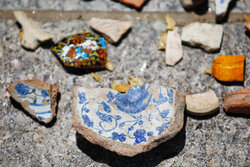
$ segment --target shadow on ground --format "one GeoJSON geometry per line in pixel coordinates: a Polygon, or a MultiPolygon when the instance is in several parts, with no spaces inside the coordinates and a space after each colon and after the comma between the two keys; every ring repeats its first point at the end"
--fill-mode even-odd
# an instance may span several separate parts
{"type": "Polygon", "coordinates": [[[165,160],[173,157],[178,155],[183,149],[185,145],[186,135],[185,136],[186,115],[184,118],[184,125],[180,132],[173,138],[161,144],[149,151],[144,153],[139,154],[133,157],[128,157],[119,155],[116,153],[108,150],[98,145],[94,145],[84,138],[81,134],[77,133],[76,134],[76,139],[78,148],[84,153],[94,160],[98,162],[105,163],[111,166],[120,167],[150,167],[158,165],[160,163],[165,160]]]}

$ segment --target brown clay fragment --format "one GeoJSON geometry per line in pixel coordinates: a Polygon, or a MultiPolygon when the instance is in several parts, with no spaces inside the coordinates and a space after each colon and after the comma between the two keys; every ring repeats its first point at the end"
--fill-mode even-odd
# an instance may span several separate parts
{"type": "Polygon", "coordinates": [[[223,94],[222,96],[223,96],[224,103],[223,107],[227,113],[241,114],[250,115],[250,88],[245,88],[247,89],[243,89],[230,92],[226,95],[223,94]]]}

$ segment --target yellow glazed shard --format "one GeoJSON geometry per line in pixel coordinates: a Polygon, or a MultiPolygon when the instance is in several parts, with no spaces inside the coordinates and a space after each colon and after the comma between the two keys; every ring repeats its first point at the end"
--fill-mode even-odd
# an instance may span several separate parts
{"type": "Polygon", "coordinates": [[[168,12],[165,16],[165,20],[167,25],[167,30],[173,30],[174,29],[176,25],[176,21],[171,17],[169,13],[168,12]]]}
{"type": "Polygon", "coordinates": [[[244,81],[244,64],[245,56],[243,55],[221,55],[223,56],[218,56],[214,61],[212,66],[213,76],[217,79],[224,82],[240,82],[244,81]]]}

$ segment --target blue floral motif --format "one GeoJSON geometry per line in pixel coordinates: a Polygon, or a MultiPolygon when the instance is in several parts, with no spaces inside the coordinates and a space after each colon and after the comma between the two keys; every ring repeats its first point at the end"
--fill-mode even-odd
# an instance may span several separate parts
{"type": "Polygon", "coordinates": [[[110,103],[115,97],[115,96],[110,90],[107,95],[106,95],[108,99],[108,101],[106,102],[110,103]]]}
{"type": "Polygon", "coordinates": [[[149,131],[151,132],[147,132],[147,136],[152,136],[153,135],[153,131],[149,131]]]}
{"type": "Polygon", "coordinates": [[[126,135],[123,133],[119,134],[115,132],[113,132],[112,135],[112,140],[119,140],[120,142],[124,142],[126,139],[126,135]]]}
{"type": "Polygon", "coordinates": [[[82,119],[84,120],[84,125],[85,125],[91,128],[94,126],[94,123],[91,121],[90,120],[88,116],[89,115],[82,115],[82,119]]]}
{"type": "Polygon", "coordinates": [[[111,115],[106,114],[102,113],[99,111],[97,111],[96,114],[99,118],[101,120],[104,122],[112,122],[112,120],[113,116],[111,115]]]}
{"type": "Polygon", "coordinates": [[[47,92],[48,91],[42,90],[41,89],[41,93],[44,98],[48,97],[49,96],[47,92]]]}
{"type": "Polygon", "coordinates": [[[160,116],[163,118],[166,118],[168,115],[169,114],[169,110],[164,110],[160,112],[160,116]]]}
{"type": "Polygon", "coordinates": [[[138,144],[142,142],[146,142],[146,138],[144,136],[146,133],[147,132],[143,129],[139,129],[134,132],[135,140],[134,145],[138,144]]]}
{"type": "Polygon", "coordinates": [[[30,90],[29,86],[25,85],[22,83],[18,83],[15,87],[15,89],[17,93],[18,94],[22,96],[27,96],[25,95],[29,94],[29,90],[30,90]]]}
{"type": "Polygon", "coordinates": [[[161,88],[159,88],[160,90],[159,95],[159,99],[158,100],[154,99],[153,100],[153,101],[155,104],[157,106],[163,103],[167,102],[168,98],[164,96],[163,95],[161,91],[161,88]]]}
{"type": "Polygon", "coordinates": [[[159,136],[165,129],[166,128],[168,127],[170,123],[168,122],[169,123],[165,123],[161,125],[161,126],[156,128],[157,131],[159,131],[158,134],[159,136]]]}
{"type": "Polygon", "coordinates": [[[87,102],[86,95],[84,92],[78,92],[79,102],[79,104],[82,104],[87,102]]]}
{"type": "Polygon", "coordinates": [[[105,112],[110,113],[111,111],[111,109],[109,105],[103,101],[102,103],[101,101],[101,105],[102,105],[105,112]]]}
{"type": "Polygon", "coordinates": [[[143,86],[139,86],[130,88],[127,94],[125,94],[117,93],[116,98],[114,102],[118,109],[129,114],[133,114],[138,113],[146,109],[150,102],[153,95],[148,93],[148,88],[151,86],[146,87],[145,85],[143,86]],[[146,99],[147,99],[147,101],[146,103],[142,102],[146,99]]]}
{"type": "Polygon", "coordinates": [[[173,104],[173,96],[174,92],[173,89],[167,89],[167,94],[169,97],[168,101],[169,101],[170,104],[173,104]]]}

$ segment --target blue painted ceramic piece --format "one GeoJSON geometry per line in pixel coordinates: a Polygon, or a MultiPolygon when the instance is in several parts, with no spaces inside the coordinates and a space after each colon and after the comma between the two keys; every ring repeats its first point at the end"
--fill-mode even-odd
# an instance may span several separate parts
{"type": "Polygon", "coordinates": [[[171,124],[171,119],[175,114],[175,108],[174,104],[175,94],[175,90],[158,86],[146,85],[142,86],[137,86],[133,87],[125,94],[120,93],[115,90],[102,88],[104,89],[95,88],[91,89],[77,87],[79,88],[75,91],[75,109],[79,121],[82,125],[107,139],[130,145],[136,145],[147,142],[150,138],[160,136],[171,124]]]}
{"type": "Polygon", "coordinates": [[[13,88],[16,90],[17,96],[21,101],[23,103],[25,103],[29,105],[29,109],[32,109],[29,112],[33,111],[32,115],[34,115],[41,121],[46,122],[51,119],[52,115],[50,100],[50,97],[47,91],[43,89],[39,89],[37,88],[24,83],[17,83],[15,87],[13,88]]]}

